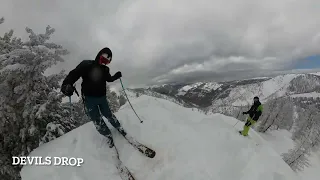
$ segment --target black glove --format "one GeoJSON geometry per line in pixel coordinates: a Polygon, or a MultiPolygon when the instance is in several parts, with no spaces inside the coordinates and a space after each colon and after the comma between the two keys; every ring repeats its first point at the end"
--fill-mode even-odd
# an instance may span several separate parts
{"type": "Polygon", "coordinates": [[[244,115],[248,113],[246,112],[241,113],[244,115]]]}
{"type": "Polygon", "coordinates": [[[63,86],[62,84],[61,91],[62,93],[67,96],[72,96],[75,89],[72,85],[68,84],[64,84],[63,86]]]}
{"type": "Polygon", "coordinates": [[[117,79],[121,78],[122,76],[122,74],[119,70],[116,74],[115,72],[114,78],[117,79]]]}

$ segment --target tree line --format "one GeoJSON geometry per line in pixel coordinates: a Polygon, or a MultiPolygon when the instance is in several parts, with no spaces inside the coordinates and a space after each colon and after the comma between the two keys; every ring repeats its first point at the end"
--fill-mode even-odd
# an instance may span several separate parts
{"type": "MultiPolygon", "coordinates": [[[[49,42],[51,36],[55,31],[54,27],[46,26],[44,33],[36,34],[29,26],[24,29],[29,36],[28,40],[24,41],[19,38],[14,36],[14,31],[11,30],[0,37],[0,140],[0,177],[4,180],[16,180],[21,179],[20,174],[21,166],[12,166],[12,156],[26,156],[33,150],[43,144],[55,139],[89,121],[87,117],[81,100],[73,104],[71,107],[69,103],[61,103],[64,96],[60,91],[60,85],[66,74],[64,70],[48,76],[43,75],[45,71],[52,66],[65,61],[64,56],[70,53],[60,45],[53,42],[49,42]]],[[[108,85],[107,90],[107,96],[112,111],[116,112],[126,101],[122,94],[118,96],[115,92],[112,92],[108,85]]],[[[0,24],[5,23],[4,18],[0,18],[0,24]]]]}

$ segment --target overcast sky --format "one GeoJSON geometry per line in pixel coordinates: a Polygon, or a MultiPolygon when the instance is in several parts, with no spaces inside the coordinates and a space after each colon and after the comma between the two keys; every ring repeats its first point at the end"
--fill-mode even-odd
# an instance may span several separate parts
{"type": "Polygon", "coordinates": [[[59,71],[63,68],[69,71],[84,59],[93,59],[100,49],[107,46],[113,51],[113,61],[110,66],[112,75],[118,71],[122,72],[124,82],[128,85],[142,85],[147,83],[160,82],[202,80],[226,80],[251,76],[263,76],[285,71],[289,73],[298,62],[310,56],[320,54],[320,0],[196,0],[159,0],[155,1],[143,0],[122,1],[118,0],[70,0],[66,1],[50,0],[1,0],[0,9],[0,16],[5,18],[4,24],[0,25],[0,34],[13,28],[18,36],[26,37],[25,27],[28,26],[38,33],[43,33],[48,24],[57,30],[51,40],[64,46],[71,53],[65,58],[66,62],[58,65],[53,71],[59,71]]]}

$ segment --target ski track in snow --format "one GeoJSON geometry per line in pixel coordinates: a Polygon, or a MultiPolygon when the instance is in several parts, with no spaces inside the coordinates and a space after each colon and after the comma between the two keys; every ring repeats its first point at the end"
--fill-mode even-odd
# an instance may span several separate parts
{"type": "MultiPolygon", "coordinates": [[[[237,132],[244,125],[241,121],[234,127],[236,119],[219,114],[215,114],[208,116],[165,100],[142,95],[138,98],[131,99],[133,106],[144,122],[141,124],[128,104],[124,105],[116,115],[128,133],[138,140],[156,151],[157,155],[152,159],[146,157],[136,150],[114,129],[110,128],[114,136],[115,144],[119,150],[120,158],[137,180],[207,180],[211,179],[224,180],[293,180],[298,179],[296,175],[273,148],[257,133],[250,129],[249,137],[243,137],[237,132]]],[[[105,180],[109,179],[116,180],[121,180],[117,170],[111,159],[110,151],[103,137],[95,129],[94,124],[90,122],[54,140],[41,146],[33,151],[29,156],[57,156],[80,157],[84,158],[84,164],[80,167],[48,166],[24,166],[21,172],[22,180],[105,180]]]]}

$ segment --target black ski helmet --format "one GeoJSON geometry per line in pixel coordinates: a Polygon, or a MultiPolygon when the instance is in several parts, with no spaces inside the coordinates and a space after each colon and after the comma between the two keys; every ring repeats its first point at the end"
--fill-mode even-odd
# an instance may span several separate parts
{"type": "Polygon", "coordinates": [[[100,56],[103,54],[107,54],[109,58],[110,57],[111,57],[110,61],[112,61],[112,52],[108,47],[104,47],[106,48],[101,49],[98,53],[95,59],[96,62],[99,62],[100,56]]]}
{"type": "Polygon", "coordinates": [[[255,100],[259,101],[259,97],[256,96],[252,99],[255,100]]]}

